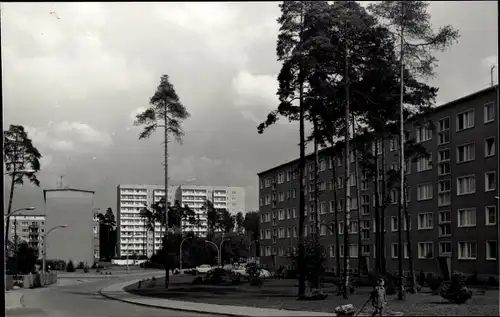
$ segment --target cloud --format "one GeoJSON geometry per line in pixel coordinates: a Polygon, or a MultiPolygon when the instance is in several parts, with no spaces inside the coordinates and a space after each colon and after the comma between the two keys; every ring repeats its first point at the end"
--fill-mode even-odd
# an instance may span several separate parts
{"type": "Polygon", "coordinates": [[[240,108],[246,108],[258,106],[260,107],[265,106],[268,108],[274,109],[278,103],[278,99],[276,95],[278,84],[276,75],[254,75],[246,71],[242,71],[237,74],[232,83],[236,94],[237,94],[235,105],[240,108]]]}
{"type": "Polygon", "coordinates": [[[45,128],[26,127],[29,136],[37,147],[41,147],[43,149],[61,152],[67,152],[71,151],[84,152],[92,150],[96,148],[104,148],[109,147],[112,143],[111,137],[106,133],[93,128],[90,125],[78,122],[73,122],[63,121],[58,123],[50,125],[49,128],[43,129],[45,128]]]}
{"type": "Polygon", "coordinates": [[[135,109],[130,113],[129,118],[133,121],[137,120],[136,119],[136,116],[140,113],[144,112],[147,109],[144,107],[140,107],[136,109],[135,109]]]}

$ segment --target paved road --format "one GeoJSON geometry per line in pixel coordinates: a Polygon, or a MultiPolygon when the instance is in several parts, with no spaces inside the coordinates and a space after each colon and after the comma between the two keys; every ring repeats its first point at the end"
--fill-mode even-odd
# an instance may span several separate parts
{"type": "Polygon", "coordinates": [[[129,280],[137,279],[136,275],[124,278],[100,279],[88,280],[84,282],[77,282],[76,280],[72,283],[66,280],[58,286],[54,286],[41,289],[28,290],[24,291],[24,298],[23,303],[25,307],[11,310],[7,312],[6,316],[33,317],[49,316],[54,317],[113,317],[180,316],[208,316],[206,315],[180,312],[134,305],[113,300],[107,299],[98,294],[99,290],[107,286],[124,281],[129,280]]]}

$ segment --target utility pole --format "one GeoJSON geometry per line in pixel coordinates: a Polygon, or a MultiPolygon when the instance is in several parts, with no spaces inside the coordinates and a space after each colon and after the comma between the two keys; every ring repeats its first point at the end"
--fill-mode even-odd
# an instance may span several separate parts
{"type": "Polygon", "coordinates": [[[494,80],[493,73],[496,66],[497,65],[493,65],[490,70],[490,78],[491,86],[494,86],[494,80]]]}

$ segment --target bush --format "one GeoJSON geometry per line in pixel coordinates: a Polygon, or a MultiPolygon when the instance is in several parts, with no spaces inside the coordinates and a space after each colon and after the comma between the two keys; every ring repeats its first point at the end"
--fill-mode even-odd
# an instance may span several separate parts
{"type": "Polygon", "coordinates": [[[89,271],[89,266],[86,264],[85,264],[83,269],[84,273],[88,273],[89,271]]]}
{"type": "Polygon", "coordinates": [[[434,292],[438,291],[441,286],[443,282],[443,278],[441,277],[433,276],[433,275],[429,273],[427,277],[427,283],[430,289],[434,292]]]}
{"type": "Polygon", "coordinates": [[[231,276],[231,284],[233,285],[237,285],[241,284],[241,278],[240,274],[234,273],[232,273],[231,276]]]}
{"type": "Polygon", "coordinates": [[[75,269],[73,261],[70,260],[67,265],[66,267],[66,271],[69,272],[75,272],[75,269]]]}
{"type": "Polygon", "coordinates": [[[226,274],[226,271],[223,269],[219,268],[215,268],[207,272],[205,281],[210,284],[214,285],[218,285],[222,283],[223,279],[223,278],[226,274]]]}
{"type": "Polygon", "coordinates": [[[497,287],[499,286],[499,280],[493,276],[489,276],[488,281],[487,279],[487,284],[488,286],[497,287]]]}
{"type": "Polygon", "coordinates": [[[144,268],[162,269],[164,268],[164,265],[156,262],[147,261],[140,264],[139,267],[144,268]]]}
{"type": "Polygon", "coordinates": [[[196,277],[195,277],[192,282],[193,285],[200,285],[204,284],[204,281],[202,277],[200,276],[196,277]]]}
{"type": "Polygon", "coordinates": [[[84,269],[85,264],[83,263],[85,262],[80,261],[78,264],[77,269],[84,269]]]}
{"type": "Polygon", "coordinates": [[[248,265],[246,271],[248,276],[249,284],[253,286],[262,286],[263,282],[262,278],[260,276],[260,270],[257,265],[256,265],[252,263],[248,265]]]}

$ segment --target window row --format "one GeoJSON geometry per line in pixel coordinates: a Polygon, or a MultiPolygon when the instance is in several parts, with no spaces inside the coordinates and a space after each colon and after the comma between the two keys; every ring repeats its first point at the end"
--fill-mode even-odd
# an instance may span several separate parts
{"type": "MultiPolygon", "coordinates": [[[[386,224],[376,224],[374,218],[371,223],[370,220],[361,220],[360,224],[357,220],[351,220],[348,230],[348,234],[357,234],[359,229],[361,235],[361,239],[365,240],[370,239],[370,227],[374,234],[377,230],[376,226],[378,225],[386,231],[386,224]]],[[[461,208],[457,210],[456,221],[456,227],[460,228],[475,227],[477,224],[476,208],[461,208]]],[[[439,237],[451,236],[452,232],[452,219],[450,210],[440,210],[437,215],[437,222],[439,237]]],[[[261,239],[282,238],[294,238],[298,236],[297,226],[292,227],[272,229],[274,233],[271,236],[271,229],[261,230],[261,239]]],[[[435,223],[435,214],[431,212],[426,213],[421,213],[417,214],[417,230],[429,230],[434,229],[435,223]]],[[[320,225],[320,236],[334,235],[336,229],[338,234],[342,235],[345,231],[344,220],[339,220],[337,227],[334,222],[326,223],[322,222],[320,225]]],[[[485,226],[495,226],[497,222],[496,205],[485,206],[484,212],[485,226]]],[[[399,220],[397,216],[390,216],[390,228],[391,232],[397,232],[399,229],[399,220]]],[[[408,219],[403,216],[403,231],[410,230],[412,227],[411,214],[408,219]]],[[[304,235],[313,234],[316,230],[315,224],[305,224],[304,231],[304,235]]],[[[268,214],[261,214],[261,221],[263,216],[268,214]]]]}
{"type": "MultiPolygon", "coordinates": [[[[457,244],[457,259],[462,260],[477,260],[478,256],[477,241],[459,241],[457,244]]],[[[362,244],[360,249],[358,249],[358,244],[351,244],[349,247],[349,258],[358,258],[360,252],[362,256],[369,256],[376,257],[376,245],[362,244]]],[[[296,247],[281,247],[261,246],[261,256],[268,256],[276,255],[281,256],[288,256],[292,253],[296,252],[296,247]]],[[[434,242],[418,242],[417,247],[417,258],[422,260],[435,258],[434,242]]],[[[496,240],[485,241],[485,247],[484,256],[486,260],[491,261],[497,260],[498,253],[496,240]]],[[[452,241],[442,241],[438,243],[438,256],[443,257],[452,257],[452,241]]],[[[392,243],[389,248],[392,259],[399,259],[399,243],[392,243]]],[[[329,258],[336,258],[335,244],[329,244],[326,251],[329,258]]],[[[408,243],[405,243],[403,249],[404,259],[408,259],[410,254],[408,243]]],[[[343,244],[339,244],[339,257],[344,259],[345,253],[345,248],[343,244]]]]}

